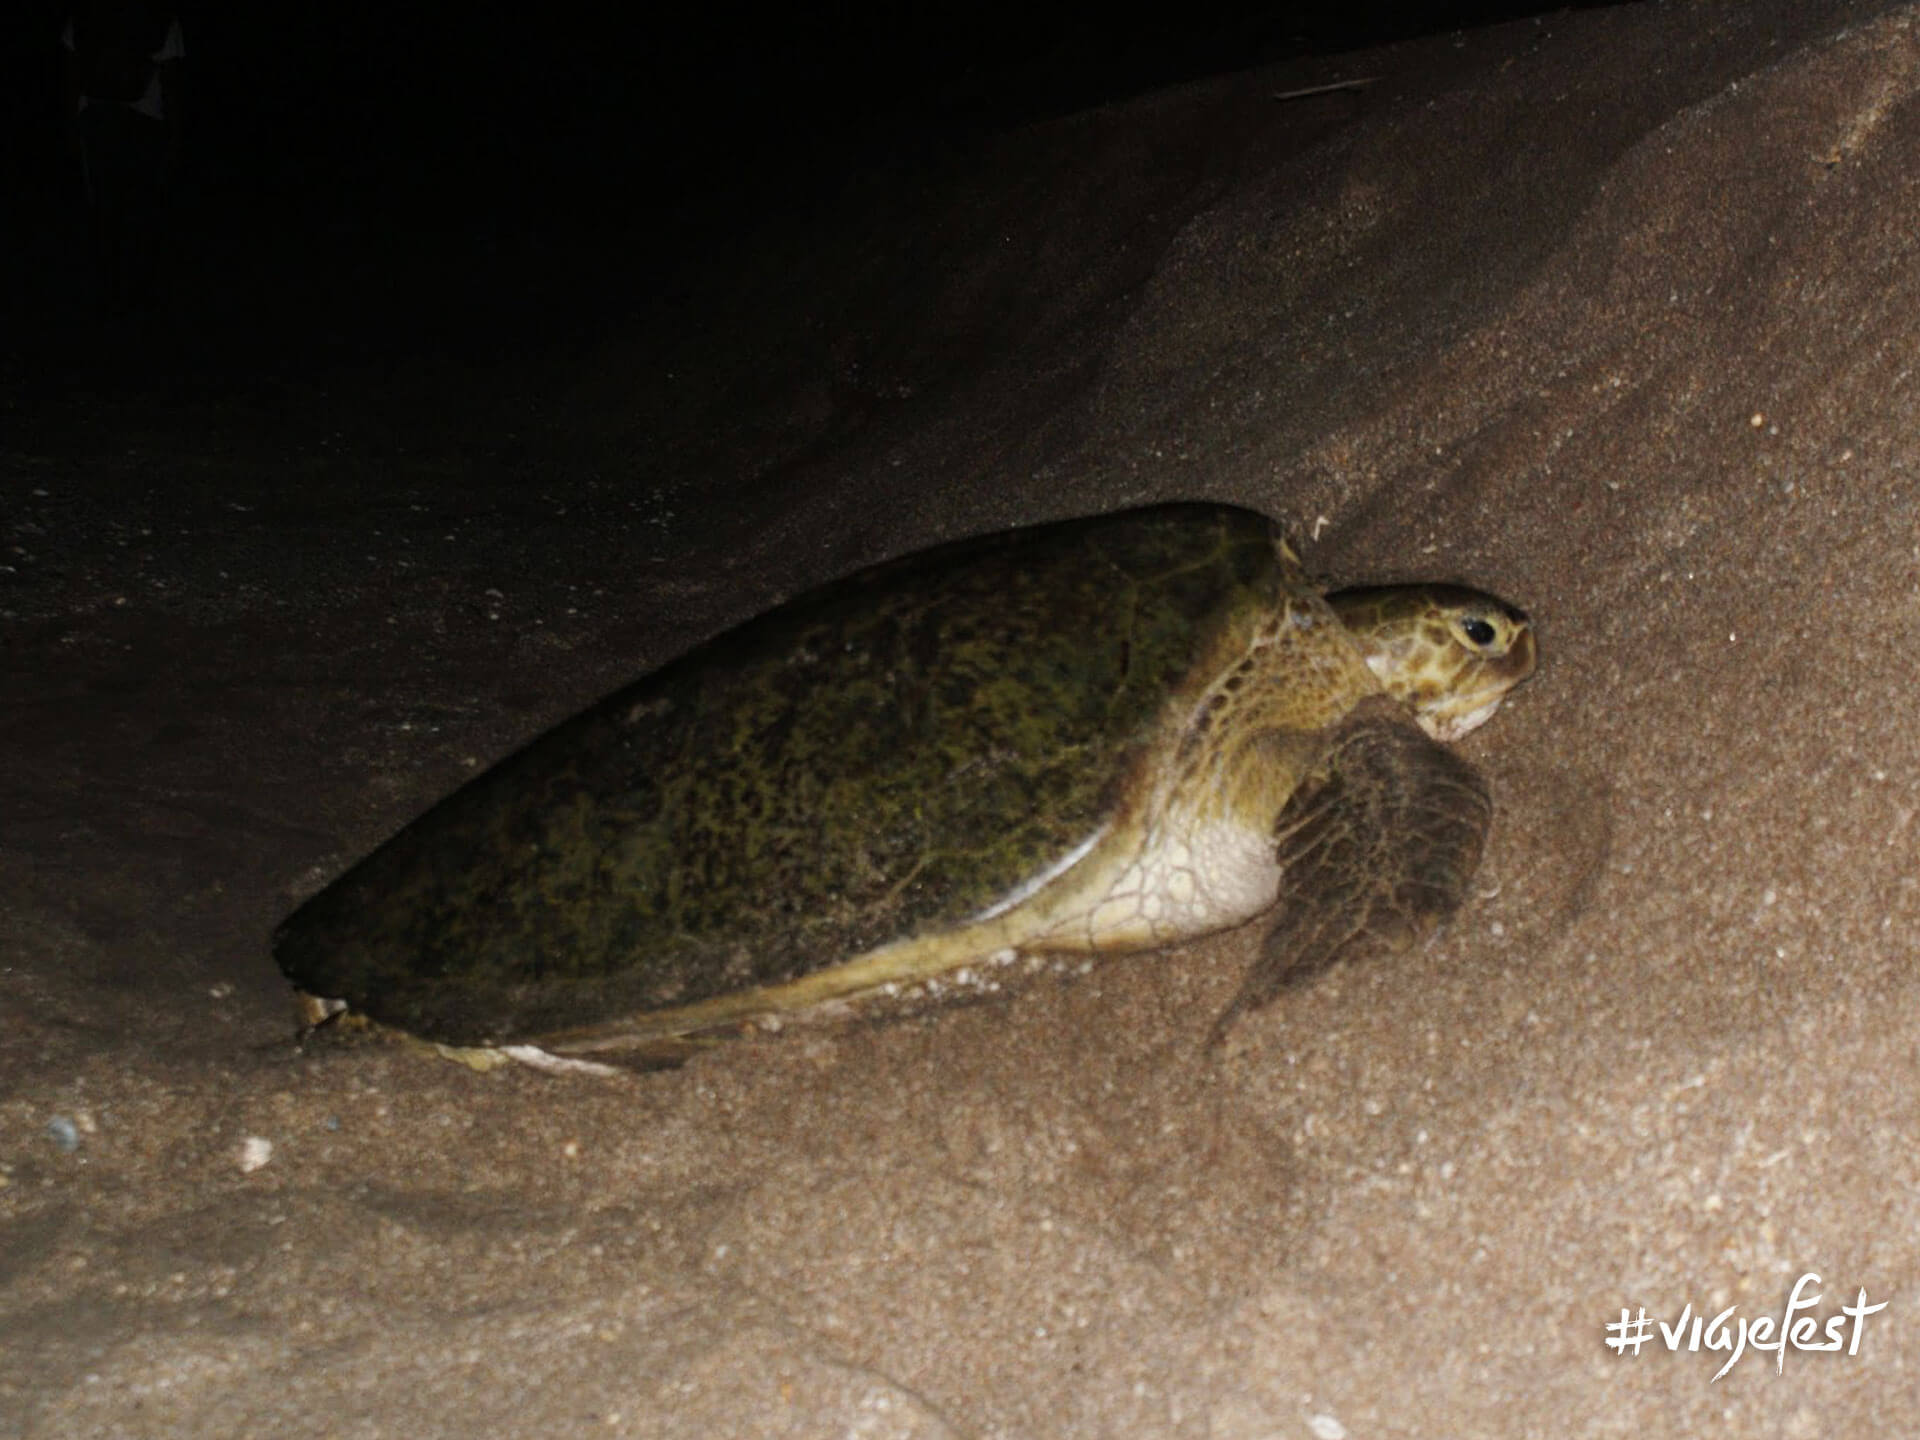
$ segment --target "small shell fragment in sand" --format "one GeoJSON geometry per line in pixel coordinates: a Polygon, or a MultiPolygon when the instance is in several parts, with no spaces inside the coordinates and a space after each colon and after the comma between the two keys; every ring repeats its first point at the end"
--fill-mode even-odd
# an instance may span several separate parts
{"type": "Polygon", "coordinates": [[[237,1152],[237,1164],[243,1173],[251,1173],[262,1168],[270,1162],[274,1148],[272,1142],[264,1137],[249,1136],[242,1141],[237,1152]]]}

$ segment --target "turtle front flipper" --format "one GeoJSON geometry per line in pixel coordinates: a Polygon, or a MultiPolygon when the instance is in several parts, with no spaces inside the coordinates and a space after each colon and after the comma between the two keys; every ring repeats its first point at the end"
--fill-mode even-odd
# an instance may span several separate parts
{"type": "Polygon", "coordinates": [[[1493,811],[1486,785],[1474,768],[1424,733],[1402,708],[1382,696],[1364,702],[1333,730],[1312,774],[1291,796],[1275,826],[1277,856],[1283,872],[1281,895],[1259,960],[1213,1031],[1210,1043],[1217,1044],[1239,1016],[1268,1004],[1282,989],[1367,951],[1402,951],[1428,934],[1460,905],[1479,860],[1493,811]]]}

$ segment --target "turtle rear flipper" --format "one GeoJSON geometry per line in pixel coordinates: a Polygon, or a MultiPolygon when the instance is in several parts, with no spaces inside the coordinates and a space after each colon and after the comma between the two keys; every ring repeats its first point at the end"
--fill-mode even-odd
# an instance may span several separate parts
{"type": "Polygon", "coordinates": [[[1282,989],[1368,951],[1400,952],[1428,934],[1460,905],[1477,865],[1493,812],[1488,790],[1475,769],[1422,731],[1400,707],[1381,697],[1360,704],[1332,733],[1313,780],[1296,790],[1277,820],[1275,838],[1284,885],[1261,956],[1209,1040],[1216,1045],[1239,1016],[1268,1004],[1282,989]]]}

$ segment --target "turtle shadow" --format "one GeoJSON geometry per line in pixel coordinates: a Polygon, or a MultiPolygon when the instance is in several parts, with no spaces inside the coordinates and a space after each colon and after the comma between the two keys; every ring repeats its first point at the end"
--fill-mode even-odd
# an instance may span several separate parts
{"type": "Polygon", "coordinates": [[[1559,943],[1595,907],[1603,891],[1614,848],[1616,797],[1614,783],[1596,768],[1580,764],[1523,762],[1499,767],[1494,842],[1465,913],[1495,897],[1506,899],[1499,916],[1509,942],[1536,953],[1559,943]]]}

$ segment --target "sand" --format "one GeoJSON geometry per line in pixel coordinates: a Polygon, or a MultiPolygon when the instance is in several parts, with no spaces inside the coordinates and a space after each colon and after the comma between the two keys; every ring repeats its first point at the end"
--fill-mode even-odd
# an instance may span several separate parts
{"type": "Polygon", "coordinates": [[[587,345],[154,402],[111,392],[9,403],[0,692],[0,1434],[33,1436],[1302,1437],[1907,1434],[1918,1413],[1920,827],[1920,11],[1770,0],[1594,11],[1233,77],[1042,125],[823,191],[808,215],[776,213],[587,345]],[[464,1069],[391,1046],[298,1049],[265,938],[287,909],[464,777],[622,681],[807,584],[940,538],[1159,498],[1250,503],[1286,519],[1328,576],[1469,579],[1531,607],[1543,627],[1542,671],[1465,749],[1493,777],[1499,814],[1475,898],[1435,942],[1396,961],[1338,971],[1241,1024],[1221,1056],[1201,1044],[1259,943],[1254,928],[924,1018],[742,1040],[673,1071],[601,1082],[464,1069]],[[1821,1321],[1866,1292],[1855,1352],[1727,1352],[1606,1345],[1620,1315],[1779,1317],[1805,1274],[1821,1321]],[[1284,102],[1273,92],[1362,76],[1372,87],[1284,102]]]}

